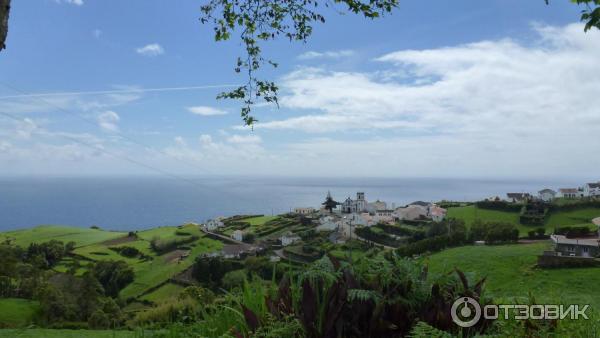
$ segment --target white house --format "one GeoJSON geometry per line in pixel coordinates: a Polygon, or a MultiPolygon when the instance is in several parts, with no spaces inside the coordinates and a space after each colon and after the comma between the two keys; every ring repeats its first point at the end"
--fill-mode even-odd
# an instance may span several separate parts
{"type": "Polygon", "coordinates": [[[600,196],[600,182],[596,183],[588,183],[584,185],[583,190],[583,195],[587,197],[593,197],[600,196]]]}
{"type": "Polygon", "coordinates": [[[319,223],[321,223],[316,227],[317,231],[332,231],[337,229],[338,225],[335,218],[332,216],[324,216],[319,219],[319,223]]]}
{"type": "Polygon", "coordinates": [[[380,222],[385,223],[394,222],[395,220],[394,210],[384,209],[382,210],[376,210],[374,214],[374,219],[376,223],[380,222]]]}
{"type": "Polygon", "coordinates": [[[397,208],[394,213],[397,218],[401,220],[414,220],[423,219],[428,217],[428,208],[424,206],[414,204],[408,206],[404,208],[397,208]]]}
{"type": "Polygon", "coordinates": [[[222,221],[223,217],[216,217],[218,218],[208,220],[204,225],[204,228],[209,231],[213,231],[219,228],[224,226],[224,224],[222,221]]]}
{"type": "Polygon", "coordinates": [[[367,208],[369,212],[374,212],[378,210],[386,210],[387,208],[387,203],[383,201],[378,200],[374,201],[376,202],[368,203],[367,208]]]}
{"type": "Polygon", "coordinates": [[[555,197],[557,193],[553,190],[549,189],[543,189],[538,192],[538,197],[543,201],[548,202],[552,201],[555,197]]]}
{"type": "Polygon", "coordinates": [[[429,208],[429,217],[435,222],[439,222],[443,221],[446,216],[447,210],[436,205],[434,205],[429,208]]]}
{"type": "Polygon", "coordinates": [[[293,243],[298,241],[302,239],[297,235],[293,234],[290,232],[288,232],[280,237],[280,239],[282,246],[287,246],[293,244],[293,243]]]}
{"type": "Polygon", "coordinates": [[[244,236],[244,232],[240,230],[236,230],[232,232],[231,238],[237,241],[243,241],[244,236]]]}
{"type": "Polygon", "coordinates": [[[577,198],[581,196],[581,192],[576,188],[560,188],[558,192],[557,197],[562,198],[577,198]]]}
{"type": "Polygon", "coordinates": [[[311,214],[315,212],[315,209],[311,207],[297,207],[299,208],[294,208],[294,213],[302,215],[311,214]]]}

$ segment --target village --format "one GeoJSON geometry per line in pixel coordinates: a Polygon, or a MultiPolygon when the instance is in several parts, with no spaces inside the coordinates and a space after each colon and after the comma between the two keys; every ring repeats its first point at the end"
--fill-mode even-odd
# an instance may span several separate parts
{"type": "MultiPolygon", "coordinates": [[[[218,217],[207,221],[200,227],[206,234],[226,243],[221,251],[209,254],[226,258],[238,258],[269,252],[271,262],[283,259],[293,259],[304,262],[316,259],[323,253],[324,242],[336,245],[359,242],[384,249],[394,249],[417,238],[424,238],[431,224],[447,223],[448,208],[463,205],[445,201],[435,202],[417,201],[401,206],[382,200],[369,201],[364,192],[357,192],[355,196],[348,196],[340,202],[328,191],[320,206],[298,206],[280,217],[259,215],[253,216],[218,217]],[[252,226],[252,220],[265,219],[260,227],[252,226]]],[[[520,235],[521,240],[553,241],[553,249],[540,253],[539,265],[563,265],[566,258],[569,264],[580,258],[575,264],[585,265],[585,259],[600,256],[600,246],[598,236],[600,225],[600,213],[592,221],[597,230],[579,232],[566,229],[540,230],[551,211],[599,202],[600,182],[586,184],[576,188],[542,189],[535,194],[526,192],[509,192],[504,199],[494,195],[473,204],[482,209],[493,209],[518,212],[520,224],[531,226],[528,237],[520,235]]],[[[472,242],[477,245],[485,245],[487,241],[480,239],[472,242]]]]}

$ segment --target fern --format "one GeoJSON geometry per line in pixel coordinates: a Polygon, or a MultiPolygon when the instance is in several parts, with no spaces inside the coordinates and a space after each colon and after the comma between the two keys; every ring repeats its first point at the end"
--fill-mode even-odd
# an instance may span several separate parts
{"type": "Polygon", "coordinates": [[[348,297],[347,297],[349,302],[358,301],[360,301],[365,302],[370,300],[375,302],[376,303],[380,301],[381,299],[381,295],[380,295],[376,292],[372,290],[356,289],[349,289],[348,292],[348,297]]]}

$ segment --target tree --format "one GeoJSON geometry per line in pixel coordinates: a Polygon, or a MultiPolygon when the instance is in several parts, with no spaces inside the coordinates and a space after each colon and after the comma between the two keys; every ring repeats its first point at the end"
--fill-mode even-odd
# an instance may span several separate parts
{"type": "Polygon", "coordinates": [[[400,0],[334,0],[333,2],[313,0],[254,1],[250,0],[211,0],[201,8],[202,15],[200,19],[203,24],[209,23],[213,26],[215,41],[229,40],[233,33],[238,33],[246,53],[244,57],[237,57],[235,72],[239,73],[243,71],[248,75],[246,83],[231,91],[219,94],[218,98],[238,99],[243,101],[241,115],[246,125],[252,126],[257,120],[250,115],[252,104],[261,99],[268,103],[278,104],[277,94],[278,88],[273,81],[263,80],[256,78],[256,72],[266,63],[276,68],[278,64],[269,59],[264,59],[260,43],[284,37],[292,41],[306,42],[312,33],[314,23],[324,23],[326,19],[321,8],[328,8],[342,3],[346,11],[362,15],[367,18],[374,19],[392,11],[398,4],[400,0]]]}
{"type": "MultiPolygon", "coordinates": [[[[293,41],[306,42],[312,34],[314,24],[326,22],[324,10],[339,4],[346,8],[334,8],[338,13],[348,12],[361,15],[369,19],[375,19],[389,13],[399,5],[399,0],[335,0],[331,1],[303,0],[262,1],[258,0],[211,0],[201,8],[202,15],[200,21],[204,24],[208,23],[212,25],[215,41],[229,40],[236,32],[246,52],[243,57],[238,57],[234,69],[238,73],[247,73],[246,83],[230,91],[219,94],[217,98],[237,99],[242,101],[241,115],[246,125],[251,126],[258,120],[250,114],[252,105],[261,99],[268,103],[278,104],[278,88],[274,81],[256,79],[256,73],[265,63],[277,68],[277,63],[270,59],[262,57],[261,43],[283,37],[293,41]]],[[[593,27],[600,29],[600,0],[570,0],[578,5],[584,4],[588,7],[582,11],[581,20],[586,22],[585,31],[593,27]],[[592,8],[589,4],[594,4],[597,8],[592,8]]],[[[549,5],[549,0],[544,1],[549,5]]]]}
{"type": "Polygon", "coordinates": [[[103,287],[106,295],[114,298],[118,296],[120,290],[130,283],[134,280],[134,270],[123,261],[99,261],[93,266],[92,271],[93,274],[103,287]]]}
{"type": "Polygon", "coordinates": [[[10,0],[0,0],[0,51],[6,47],[5,42],[7,37],[8,31],[8,23],[10,7],[10,0]]]}

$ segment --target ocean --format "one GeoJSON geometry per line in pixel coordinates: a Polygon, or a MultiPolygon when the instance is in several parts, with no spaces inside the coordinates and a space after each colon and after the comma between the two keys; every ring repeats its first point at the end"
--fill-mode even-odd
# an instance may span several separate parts
{"type": "Polygon", "coordinates": [[[417,200],[430,201],[448,200],[463,201],[474,201],[494,195],[504,197],[507,192],[535,192],[547,187],[554,189],[561,187],[578,186],[584,183],[577,180],[524,180],[417,178],[335,178],[199,177],[182,180],[168,178],[148,177],[9,178],[0,178],[0,231],[4,231],[49,224],[88,227],[94,225],[111,230],[137,230],[166,225],[178,225],[189,221],[200,222],[213,217],[240,214],[275,214],[287,212],[294,208],[308,206],[319,207],[329,190],[336,201],[342,202],[348,197],[355,197],[357,191],[363,191],[368,201],[382,200],[400,206],[417,200]]]}

